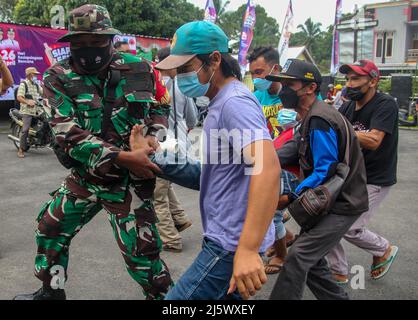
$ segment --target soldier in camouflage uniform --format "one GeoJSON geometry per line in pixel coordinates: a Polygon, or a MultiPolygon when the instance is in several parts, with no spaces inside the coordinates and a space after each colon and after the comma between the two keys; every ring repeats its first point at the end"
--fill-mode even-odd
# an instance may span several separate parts
{"type": "Polygon", "coordinates": [[[58,190],[51,194],[53,198],[44,205],[37,219],[36,241],[38,249],[35,261],[35,274],[44,284],[36,293],[16,296],[16,300],[34,300],[65,299],[65,290],[51,288],[51,281],[56,281],[55,266],[63,266],[66,281],[70,241],[102,208],[106,210],[118,245],[125,261],[127,270],[134,280],[140,284],[147,299],[162,299],[172,284],[169,272],[159,255],[162,244],[155,226],[156,221],[152,198],[155,185],[154,173],[160,169],[147,158],[156,144],[155,136],[147,136],[148,148],[130,151],[129,140],[131,129],[138,124],[143,124],[152,129],[153,125],[167,126],[168,104],[168,94],[158,78],[158,74],[148,63],[133,55],[113,52],[111,38],[119,32],[113,28],[107,9],[94,5],[84,5],[70,12],[70,32],[59,41],[71,43],[72,58],[58,63],[50,68],[44,75],[45,108],[50,117],[50,124],[54,134],[56,143],[75,163],[69,175],[58,190]],[[104,102],[106,96],[109,70],[120,70],[120,80],[116,87],[114,104],[109,128],[105,139],[101,137],[104,102]],[[141,202],[139,208],[131,209],[132,196],[130,188],[134,190],[141,202]]]}

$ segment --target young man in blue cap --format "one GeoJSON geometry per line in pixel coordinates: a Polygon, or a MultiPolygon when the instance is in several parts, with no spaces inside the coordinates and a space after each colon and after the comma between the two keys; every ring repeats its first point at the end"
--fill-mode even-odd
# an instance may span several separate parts
{"type": "MultiPolygon", "coordinates": [[[[162,70],[177,69],[178,85],[183,94],[190,97],[206,96],[210,99],[209,112],[203,128],[203,163],[201,172],[200,195],[200,205],[204,236],[202,251],[167,296],[167,300],[212,300],[223,299],[238,290],[242,298],[247,299],[256,293],[267,280],[260,252],[264,252],[274,242],[274,227],[272,220],[278,202],[280,171],[280,167],[260,104],[254,96],[239,80],[241,78],[239,64],[229,54],[228,39],[223,31],[216,25],[206,21],[196,21],[182,26],[176,32],[173,39],[171,55],[155,67],[162,70]]],[[[239,298],[234,294],[231,298],[239,298]]]]}

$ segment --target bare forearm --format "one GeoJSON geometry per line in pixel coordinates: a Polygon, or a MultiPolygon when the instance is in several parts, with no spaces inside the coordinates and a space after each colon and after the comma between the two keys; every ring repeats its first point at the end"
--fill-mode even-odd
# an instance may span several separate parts
{"type": "Polygon", "coordinates": [[[118,165],[122,167],[127,168],[129,167],[131,162],[132,162],[132,153],[130,152],[124,151],[120,151],[118,155],[115,159],[114,162],[118,165]]]}
{"type": "Polygon", "coordinates": [[[12,86],[14,82],[13,79],[12,75],[10,71],[4,63],[1,65],[0,70],[2,81],[1,91],[3,92],[5,91],[12,86]]]}
{"type": "Polygon", "coordinates": [[[25,98],[21,96],[17,96],[17,99],[19,103],[28,104],[28,103],[25,98]]]}
{"type": "Polygon", "coordinates": [[[357,137],[359,141],[360,145],[363,149],[372,150],[376,150],[380,145],[381,141],[378,136],[370,132],[356,132],[357,137]]]}
{"type": "Polygon", "coordinates": [[[244,225],[239,244],[239,247],[254,251],[259,249],[264,239],[266,233],[271,223],[279,201],[280,185],[280,173],[281,171],[278,159],[276,157],[270,161],[270,165],[264,164],[263,170],[261,174],[252,176],[250,184],[247,214],[244,225]]]}

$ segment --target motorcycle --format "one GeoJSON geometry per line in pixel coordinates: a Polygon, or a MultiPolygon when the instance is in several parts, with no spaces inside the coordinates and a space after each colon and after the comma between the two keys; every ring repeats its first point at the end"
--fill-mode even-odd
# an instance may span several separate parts
{"type": "Polygon", "coordinates": [[[409,127],[414,127],[418,125],[418,118],[417,113],[416,102],[415,100],[410,102],[408,109],[402,109],[402,107],[399,111],[399,124],[400,126],[409,127]]]}
{"type": "MultiPolygon", "coordinates": [[[[52,140],[52,133],[47,120],[47,116],[43,108],[42,103],[42,98],[39,98],[36,102],[35,109],[36,107],[36,116],[33,116],[32,119],[31,127],[28,134],[26,150],[22,151],[27,152],[31,148],[41,148],[50,147],[52,140]]],[[[20,147],[20,138],[21,132],[23,128],[23,122],[21,113],[17,109],[13,108],[9,111],[9,115],[12,121],[11,126],[11,134],[8,135],[8,137],[14,144],[17,149],[21,148],[20,147]]]]}

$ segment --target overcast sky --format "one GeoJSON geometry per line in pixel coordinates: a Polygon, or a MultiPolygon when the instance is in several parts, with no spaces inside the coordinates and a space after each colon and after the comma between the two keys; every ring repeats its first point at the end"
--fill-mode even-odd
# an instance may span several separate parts
{"type": "MultiPolygon", "coordinates": [[[[310,17],[316,22],[321,22],[324,27],[326,27],[334,23],[336,0],[293,0],[293,7],[295,18],[295,26],[302,24],[310,17]]],[[[288,6],[289,0],[255,0],[255,3],[264,7],[269,15],[277,20],[281,29],[286,12],[288,6]]],[[[365,4],[384,2],[388,0],[343,0],[343,12],[345,13],[353,11],[355,4],[361,6],[365,4]]],[[[230,10],[235,10],[243,4],[247,4],[247,0],[232,0],[228,8],[230,10]]],[[[207,0],[187,0],[199,7],[204,8],[207,0]]]]}

